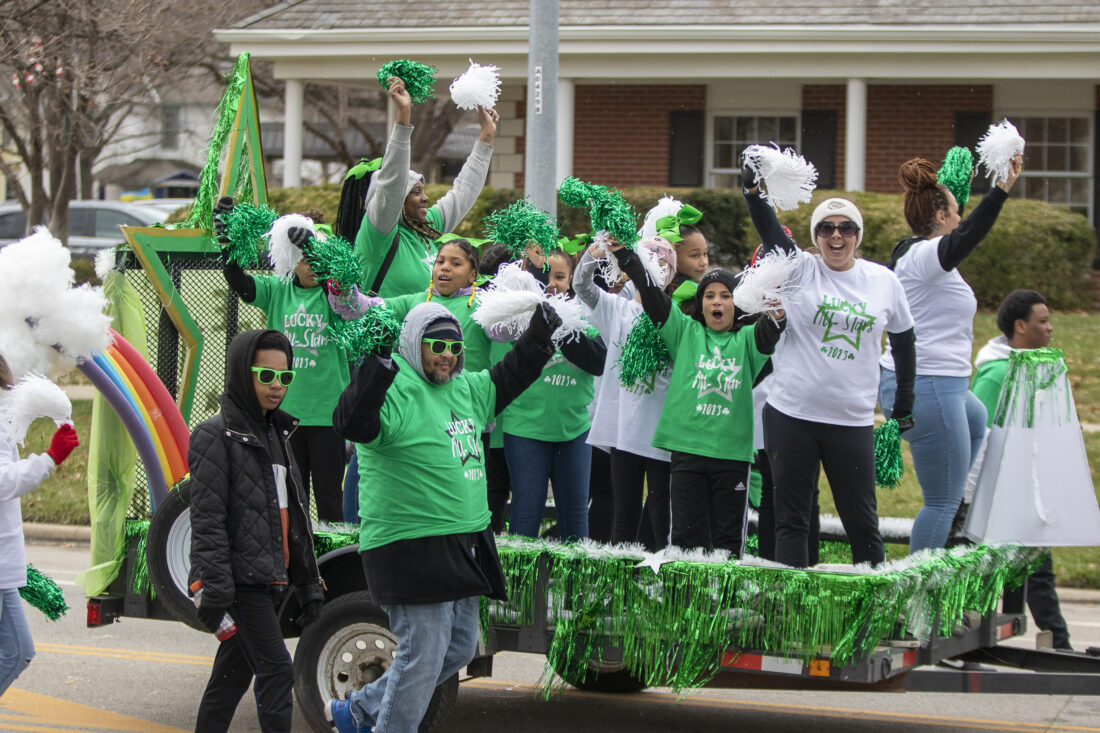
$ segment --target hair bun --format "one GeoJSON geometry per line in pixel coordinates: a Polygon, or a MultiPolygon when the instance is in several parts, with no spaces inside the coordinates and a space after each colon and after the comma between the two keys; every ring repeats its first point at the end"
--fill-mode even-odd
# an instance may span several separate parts
{"type": "Polygon", "coordinates": [[[916,193],[924,189],[937,186],[938,173],[932,163],[922,158],[914,158],[900,165],[898,173],[898,180],[903,189],[907,192],[916,193]]]}

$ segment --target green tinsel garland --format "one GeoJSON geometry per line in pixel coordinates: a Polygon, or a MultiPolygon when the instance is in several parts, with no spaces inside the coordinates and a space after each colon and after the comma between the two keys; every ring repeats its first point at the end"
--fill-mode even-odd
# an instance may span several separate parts
{"type": "Polygon", "coordinates": [[[970,195],[973,167],[973,156],[968,148],[956,146],[949,150],[939,171],[937,177],[938,182],[950,190],[955,197],[960,207],[966,204],[970,195]]]}
{"type": "Polygon", "coordinates": [[[616,363],[619,371],[620,384],[627,389],[633,388],[639,380],[647,380],[654,375],[670,372],[673,363],[672,355],[653,322],[646,313],[641,313],[635,319],[625,341],[622,346],[620,355],[616,363]]]}
{"type": "Polygon", "coordinates": [[[219,192],[218,168],[223,147],[232,132],[242,93],[247,79],[250,54],[246,52],[238,56],[232,72],[227,79],[225,90],[217,108],[214,125],[207,153],[207,159],[199,178],[199,187],[190,213],[184,227],[204,229],[209,232],[213,232],[213,207],[219,192]]]}
{"type": "Polygon", "coordinates": [[[346,239],[333,235],[325,239],[312,238],[305,244],[303,255],[317,279],[335,281],[343,293],[350,293],[353,286],[359,282],[362,276],[361,266],[353,251],[353,247],[346,239]]]}
{"type": "Polygon", "coordinates": [[[328,553],[356,543],[359,539],[358,527],[352,529],[353,525],[348,525],[350,529],[346,532],[328,531],[315,531],[313,535],[315,556],[320,557],[328,553]]]}
{"type": "Polygon", "coordinates": [[[875,481],[878,486],[892,490],[896,488],[904,473],[904,466],[901,451],[901,435],[897,420],[890,419],[874,429],[875,481]]]}
{"type": "Polygon", "coordinates": [[[38,570],[28,563],[26,571],[27,575],[27,584],[19,589],[19,595],[29,604],[40,611],[51,621],[55,621],[70,609],[65,599],[62,590],[53,579],[38,570]]]}
{"type": "Polygon", "coordinates": [[[361,318],[352,320],[334,319],[330,324],[329,328],[336,343],[344,350],[350,360],[377,353],[382,346],[394,346],[400,335],[402,325],[388,306],[379,305],[368,309],[361,318]]]}
{"type": "MultiPolygon", "coordinates": [[[[1058,379],[1066,380],[1068,370],[1061,350],[1048,348],[1011,351],[1003,385],[993,417],[993,424],[1004,427],[1007,421],[1017,426],[1029,428],[1034,426],[1036,415],[1036,400],[1040,391],[1050,389],[1058,379]]],[[[1071,393],[1067,383],[1065,388],[1055,393],[1055,397],[1061,397],[1061,402],[1054,404],[1056,424],[1066,424],[1070,419],[1070,405],[1071,393]]]]}
{"type": "Polygon", "coordinates": [[[532,240],[542,248],[543,253],[548,255],[553,250],[560,249],[558,228],[555,221],[546,213],[527,200],[519,200],[504,209],[495,210],[483,220],[485,231],[490,240],[506,246],[512,259],[523,259],[527,245],[532,240]]]}
{"type": "Polygon", "coordinates": [[[435,97],[434,88],[436,68],[408,60],[400,59],[388,62],[382,66],[376,74],[376,78],[383,87],[388,90],[387,78],[395,76],[402,79],[412,102],[417,105],[435,97]]]}
{"type": "Polygon", "coordinates": [[[131,592],[139,596],[146,596],[151,600],[156,599],[156,592],[151,583],[147,561],[146,547],[149,521],[137,520],[126,520],[125,539],[123,552],[124,556],[132,546],[134,550],[133,563],[130,570],[129,585],[131,592]]]}
{"type": "Polygon", "coordinates": [[[255,206],[245,203],[235,204],[229,213],[222,216],[229,243],[225,249],[227,260],[245,269],[257,267],[258,262],[259,243],[278,217],[278,213],[268,205],[255,206]]]}
{"type": "Polygon", "coordinates": [[[636,214],[632,206],[625,200],[620,192],[602,185],[587,183],[574,177],[568,177],[560,184],[558,192],[562,202],[574,207],[588,209],[592,231],[607,231],[617,243],[633,251],[638,240],[636,214]]]}

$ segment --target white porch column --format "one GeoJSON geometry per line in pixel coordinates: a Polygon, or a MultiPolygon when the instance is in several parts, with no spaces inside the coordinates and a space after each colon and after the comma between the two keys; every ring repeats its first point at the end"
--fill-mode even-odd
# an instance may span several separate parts
{"type": "Polygon", "coordinates": [[[304,86],[301,80],[287,80],[285,102],[283,160],[284,165],[283,178],[283,185],[287,187],[297,187],[301,185],[301,171],[303,144],[303,102],[304,86]]]}
{"type": "Polygon", "coordinates": [[[845,190],[854,191],[863,191],[865,186],[865,179],[867,120],[867,88],[866,81],[862,79],[848,79],[846,93],[845,173],[845,190]]]}
{"type": "Polygon", "coordinates": [[[556,184],[560,184],[566,178],[573,174],[574,138],[575,82],[571,79],[558,79],[557,118],[557,139],[556,184]]]}

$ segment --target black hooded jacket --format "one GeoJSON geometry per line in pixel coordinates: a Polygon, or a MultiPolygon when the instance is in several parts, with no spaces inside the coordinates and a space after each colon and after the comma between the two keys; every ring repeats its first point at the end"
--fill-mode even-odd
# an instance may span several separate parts
{"type": "MultiPolygon", "coordinates": [[[[197,426],[191,434],[188,458],[191,471],[191,497],[190,518],[192,531],[190,585],[201,582],[204,607],[230,607],[237,585],[293,584],[301,604],[323,598],[308,514],[302,500],[302,482],[288,441],[299,421],[277,408],[265,416],[255,394],[251,369],[258,341],[265,331],[257,330],[240,333],[231,342],[227,357],[227,386],[220,398],[221,411],[197,426]],[[272,466],[275,462],[287,466],[289,568],[284,566],[282,520],[272,466]]],[[[294,358],[287,343],[288,361],[294,358]]]]}

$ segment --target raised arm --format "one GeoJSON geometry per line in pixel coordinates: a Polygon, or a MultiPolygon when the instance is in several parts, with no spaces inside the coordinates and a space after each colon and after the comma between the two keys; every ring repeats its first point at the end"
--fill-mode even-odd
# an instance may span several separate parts
{"type": "Polygon", "coordinates": [[[762,354],[772,354],[781,334],[785,328],[786,322],[785,313],[779,311],[774,315],[767,312],[760,316],[754,325],[754,338],[757,350],[762,354]]]}
{"type": "Polygon", "coordinates": [[[380,169],[374,174],[366,197],[365,218],[378,232],[385,233],[392,231],[399,222],[405,199],[411,155],[411,100],[401,80],[395,76],[387,80],[389,84],[388,96],[394,103],[397,111],[396,120],[385,151],[380,169]]]}
{"type": "Polygon", "coordinates": [[[779,222],[774,209],[762,197],[759,190],[759,185],[752,188],[744,190],[744,197],[748,206],[752,222],[757,231],[762,243],[761,256],[776,249],[788,254],[798,249],[796,245],[779,222]]]}
{"type": "Polygon", "coordinates": [[[256,298],[256,288],[254,279],[250,276],[236,263],[230,262],[226,254],[229,239],[226,233],[226,227],[223,217],[227,217],[232,210],[234,205],[233,197],[225,196],[219,199],[214,209],[214,228],[217,241],[222,248],[222,261],[223,273],[229,287],[246,303],[252,303],[256,298]]]}
{"type": "Polygon", "coordinates": [[[496,364],[489,368],[490,377],[496,389],[495,413],[498,414],[540,377],[543,368],[552,356],[555,350],[551,342],[552,335],[562,322],[560,317],[547,302],[542,302],[537,307],[527,328],[510,351],[496,364]]]}
{"type": "MultiPolygon", "coordinates": [[[[900,420],[904,418],[911,417],[914,399],[914,387],[916,371],[915,330],[911,328],[903,332],[887,332],[895,367],[896,381],[897,385],[893,409],[889,417],[900,420]]],[[[911,419],[909,423],[904,429],[912,428],[911,419]]]]}
{"type": "Polygon", "coordinates": [[[1007,180],[999,182],[993,189],[986,194],[972,212],[952,231],[942,237],[937,246],[938,261],[945,272],[955,268],[973,252],[991,229],[1008,197],[1010,191],[1022,171],[1022,157],[1017,155],[1012,163],[1007,180]]]}
{"type": "Polygon", "coordinates": [[[581,302],[589,308],[595,310],[599,303],[600,295],[603,291],[595,284],[594,277],[598,264],[593,257],[589,247],[584,253],[575,267],[572,284],[574,290],[581,302]]]}
{"type": "Polygon", "coordinates": [[[607,349],[601,338],[589,336],[585,334],[578,334],[578,338],[566,340],[560,345],[560,350],[567,360],[582,370],[594,376],[602,376],[604,369],[607,349]]]}
{"type": "Polygon", "coordinates": [[[670,296],[654,284],[650,282],[640,259],[632,252],[624,248],[615,246],[612,250],[621,270],[628,276],[640,295],[643,308],[657,328],[661,328],[668,319],[671,311],[672,303],[670,296]]]}
{"type": "Polygon", "coordinates": [[[381,430],[381,411],[389,388],[393,382],[398,370],[397,366],[387,354],[383,356],[373,355],[365,359],[351,383],[341,394],[333,414],[333,428],[340,437],[358,443],[369,443],[377,437],[381,430]]]}
{"type": "Polygon", "coordinates": [[[474,205],[485,183],[493,151],[493,144],[499,116],[495,110],[486,110],[479,107],[478,112],[481,129],[479,137],[450,190],[435,204],[442,216],[441,232],[446,233],[454,230],[474,205]]]}

